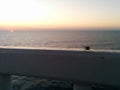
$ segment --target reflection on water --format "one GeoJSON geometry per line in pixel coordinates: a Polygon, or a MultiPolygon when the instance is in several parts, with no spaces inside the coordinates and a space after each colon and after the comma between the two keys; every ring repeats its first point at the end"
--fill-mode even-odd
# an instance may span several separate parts
{"type": "Polygon", "coordinates": [[[119,37],[120,35],[120,31],[16,31],[11,33],[6,31],[0,31],[0,46],[3,47],[26,47],[43,48],[41,47],[48,48],[73,48],[80,49],[85,47],[83,46],[89,46],[93,49],[108,49],[113,50],[111,49],[118,50],[120,49],[120,41],[119,37]]]}

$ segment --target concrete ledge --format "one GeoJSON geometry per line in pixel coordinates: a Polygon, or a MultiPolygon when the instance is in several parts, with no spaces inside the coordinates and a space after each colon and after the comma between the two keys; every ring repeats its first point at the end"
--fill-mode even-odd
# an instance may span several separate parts
{"type": "Polygon", "coordinates": [[[118,52],[107,52],[81,51],[55,50],[46,50],[40,49],[42,50],[23,49],[0,49],[0,73],[5,74],[24,75],[28,76],[32,76],[44,78],[53,79],[70,80],[76,82],[82,82],[88,84],[94,83],[98,84],[109,85],[116,85],[114,86],[120,85],[120,53],[118,52]]]}

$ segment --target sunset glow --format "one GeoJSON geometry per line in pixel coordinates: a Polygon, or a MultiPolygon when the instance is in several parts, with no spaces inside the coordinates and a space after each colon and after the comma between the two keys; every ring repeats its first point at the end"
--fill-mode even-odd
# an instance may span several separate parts
{"type": "Polygon", "coordinates": [[[0,0],[0,27],[3,28],[45,28],[120,28],[120,0],[0,0]]]}

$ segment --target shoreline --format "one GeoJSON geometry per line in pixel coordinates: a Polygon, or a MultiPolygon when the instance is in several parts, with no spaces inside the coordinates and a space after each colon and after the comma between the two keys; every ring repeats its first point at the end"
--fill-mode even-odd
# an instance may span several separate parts
{"type": "Polygon", "coordinates": [[[55,50],[68,51],[76,51],[89,52],[109,52],[114,53],[112,52],[116,53],[120,53],[120,50],[112,49],[95,49],[85,50],[85,48],[59,48],[55,47],[57,48],[49,47],[31,47],[17,46],[0,46],[0,49],[12,49],[10,50],[15,49],[16,49],[20,50],[18,49],[23,50],[21,49],[26,50],[55,50]]]}

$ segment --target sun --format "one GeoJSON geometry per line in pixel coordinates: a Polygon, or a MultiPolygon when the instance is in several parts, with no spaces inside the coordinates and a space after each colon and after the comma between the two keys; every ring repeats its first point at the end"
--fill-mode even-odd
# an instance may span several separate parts
{"type": "Polygon", "coordinates": [[[11,28],[10,32],[14,32],[13,28],[12,30],[11,28]]]}

